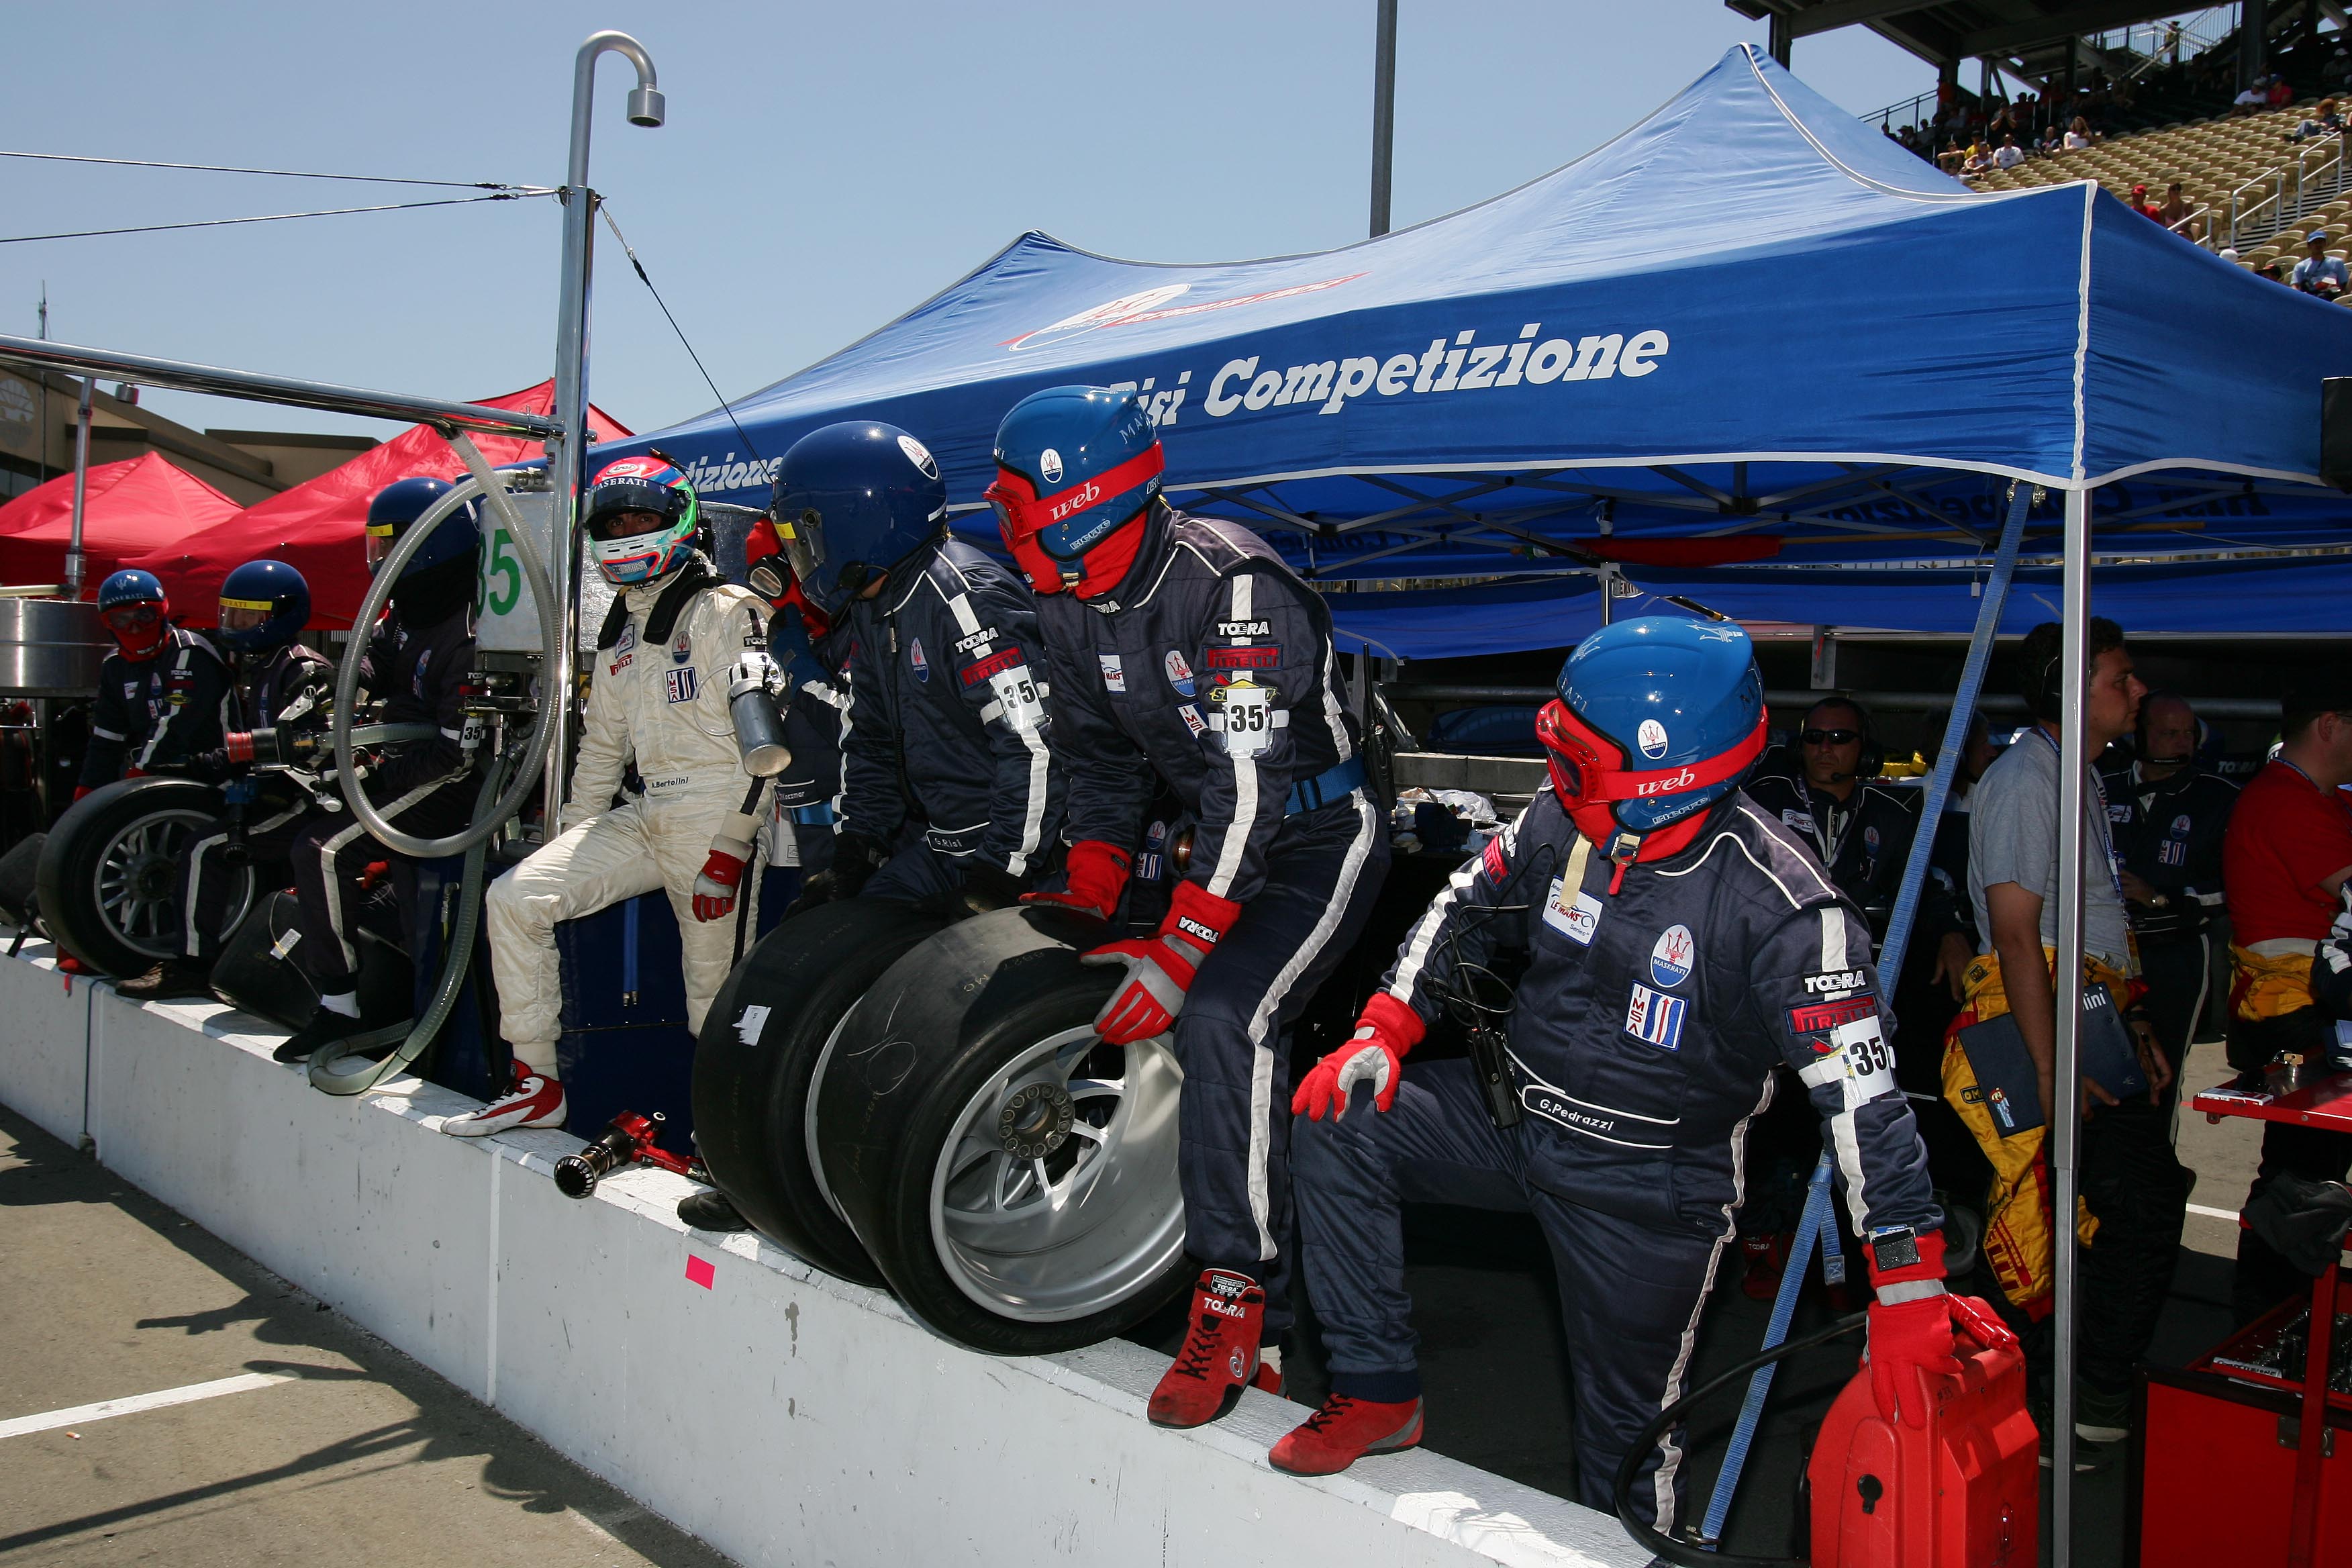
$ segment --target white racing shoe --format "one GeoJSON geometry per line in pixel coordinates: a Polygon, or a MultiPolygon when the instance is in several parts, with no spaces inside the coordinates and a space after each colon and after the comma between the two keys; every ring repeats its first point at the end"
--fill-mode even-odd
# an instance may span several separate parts
{"type": "Polygon", "coordinates": [[[515,1068],[515,1081],[508,1092],[477,1110],[445,1120],[440,1130],[450,1135],[463,1137],[485,1136],[512,1130],[563,1127],[567,1114],[562,1084],[553,1078],[525,1071],[518,1062],[515,1068]]]}

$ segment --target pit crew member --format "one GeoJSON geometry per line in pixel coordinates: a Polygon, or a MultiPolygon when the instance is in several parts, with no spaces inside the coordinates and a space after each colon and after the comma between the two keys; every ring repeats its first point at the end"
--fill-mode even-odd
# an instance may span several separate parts
{"type": "MultiPolygon", "coordinates": [[[[331,664],[300,640],[310,614],[311,594],[300,572],[286,563],[265,559],[245,563],[228,573],[220,588],[217,642],[230,659],[235,678],[225,703],[224,743],[190,760],[188,772],[236,791],[243,862],[257,867],[257,889],[283,886],[293,837],[315,804],[310,792],[279,771],[255,772],[256,765],[318,758],[335,675],[331,664]]],[[[180,864],[178,895],[184,925],[184,952],[118,984],[119,994],[137,1000],[164,1000],[209,995],[212,967],[226,939],[232,899],[242,884],[232,863],[230,820],[224,817],[195,836],[180,864]]]]}
{"type": "Polygon", "coordinates": [[[774,480],[772,515],[785,558],[803,594],[848,643],[833,864],[810,880],[793,910],[857,894],[923,902],[960,914],[1011,904],[1028,889],[1055,840],[1063,807],[1064,777],[1055,757],[1037,647],[1037,611],[1022,582],[982,552],[946,534],[947,490],[933,455],[908,432],[871,420],[828,425],[801,438],[784,456],[774,480]]]}
{"type": "Polygon", "coordinates": [[[1072,776],[1068,890],[1040,896],[1107,917],[1118,904],[1156,773],[1196,822],[1189,865],[1155,935],[1108,943],[1085,957],[1126,972],[1095,1024],[1106,1044],[1130,1044],[1170,1034],[1186,1080],[1180,1109],[1180,1173],[1190,1255],[1202,1265],[1186,1342],[1148,1403],[1155,1424],[1196,1426],[1229,1411],[1245,1385],[1279,1386],[1280,1339],[1288,1327],[1292,1226],[1286,1158],[1288,1028],[1361,929],[1390,860],[1386,827],[1345,722],[1328,608],[1260,538],[1235,524],[1176,512],[1160,497],[1164,456],[1144,405],[1130,392],[1073,385],[1039,391],[1013,407],[997,433],[998,479],[988,491],[1009,550],[1034,588],[1049,669],[1056,742],[1072,776]]]}
{"type": "MultiPolygon", "coordinates": [[[[362,702],[382,700],[381,723],[431,723],[432,738],[388,744],[370,759],[354,755],[361,786],[374,807],[397,831],[436,838],[461,831],[471,816],[478,784],[465,740],[462,688],[474,654],[472,614],[478,576],[478,502],[468,501],[438,526],[405,564],[389,594],[390,609],[369,635],[358,681],[362,702]]],[[[347,808],[309,812],[292,834],[288,852],[299,906],[300,940],[293,954],[320,994],[314,1020],[278,1047],[275,1057],[283,1063],[305,1060],[322,1046],[396,1020],[362,1019],[356,989],[358,955],[349,921],[352,890],[367,865],[394,857],[347,808]]],[[[439,479],[415,477],[389,485],[370,501],[364,542],[369,570],[376,573],[404,532],[454,487],[439,479]]]]}
{"type": "MultiPolygon", "coordinates": [[[[1400,1205],[1409,1197],[1534,1212],[1556,1258],[1576,1387],[1574,1431],[1581,1501],[1608,1510],[1617,1468],[1641,1426],[1682,1392],[1699,1316],[1742,1202],[1740,1144],[1748,1121],[1771,1101],[1775,1064],[1794,1067],[1820,1116],[1854,1228],[1868,1239],[1874,1286],[1868,1352],[1880,1410],[1918,1426],[1926,1417],[1920,1371],[1953,1370],[1953,1321],[1989,1312],[1945,1294],[1939,1215],[1908,1106],[1896,1089],[1867,928],[1796,837],[1738,790],[1765,742],[1761,683],[1746,634],[1728,625],[1647,616],[1601,629],[1574,650],[1538,722],[1552,784],[1459,873],[1414,926],[1350,1041],[1312,1068],[1294,1100],[1303,1264],[1328,1351],[1332,1394],[1272,1451],[1277,1468],[1316,1475],[1421,1440],[1421,1392],[1402,1270],[1400,1205]],[[1507,1023],[1507,1089],[1492,1102],[1468,1060],[1401,1066],[1449,997],[1504,945],[1532,954],[1507,1023]]],[[[1683,1483],[1681,1435],[1670,1432],[1642,1458],[1636,1500],[1662,1531],[1671,1529],[1683,1483]]]]}
{"type": "Polygon", "coordinates": [[[124,568],[102,581],[98,595],[100,619],[117,647],[101,666],[89,736],[74,797],[77,801],[99,786],[148,772],[178,771],[189,759],[221,744],[223,702],[231,681],[227,666],[207,637],[171,623],[167,595],[157,577],[144,571],[124,568]]]}
{"type": "Polygon", "coordinates": [[[666,890],[680,932],[688,1028],[698,1030],[711,999],[755,931],[761,831],[767,813],[767,781],[745,773],[728,696],[740,665],[768,668],[763,645],[770,614],[751,591],[723,582],[698,544],[703,526],[695,491],[665,457],[622,458],[601,469],[581,500],[587,553],[616,592],[602,626],[562,831],[490,886],[485,911],[503,1032],[514,1058],[512,1089],[478,1110],[447,1120],[442,1131],[461,1137],[562,1124],[566,1110],[556,1062],[562,996],[555,926],[655,889],[666,890]],[[615,804],[632,763],[645,790],[615,804]]]}

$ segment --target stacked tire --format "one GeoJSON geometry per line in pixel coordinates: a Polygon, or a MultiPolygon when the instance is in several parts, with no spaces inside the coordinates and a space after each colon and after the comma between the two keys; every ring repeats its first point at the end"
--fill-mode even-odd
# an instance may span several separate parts
{"type": "MultiPolygon", "coordinates": [[[[223,816],[226,805],[219,789],[193,780],[158,775],[121,781],[100,787],[70,807],[50,831],[43,846],[36,879],[41,919],[63,949],[84,963],[116,979],[138,975],[160,961],[184,952],[182,911],[177,896],[177,868],[204,830],[223,816]]],[[[255,879],[250,868],[224,873],[240,879],[240,891],[231,899],[223,935],[236,929],[253,901],[255,879]]]]}
{"type": "Polygon", "coordinates": [[[1102,924],[1048,906],[1006,909],[947,926],[907,905],[864,900],[824,907],[779,928],[737,970],[713,1007],[697,1055],[697,1139],[716,1180],[760,1230],[841,1277],[888,1285],[910,1313],[944,1336],[993,1354],[1046,1353],[1097,1342],[1130,1328],[1180,1291],[1187,1277],[1176,1161],[1180,1073],[1165,1038],[1110,1048],[1095,1037],[1090,1023],[1115,984],[1115,971],[1081,966],[1077,955],[1105,939],[1102,924]]]}

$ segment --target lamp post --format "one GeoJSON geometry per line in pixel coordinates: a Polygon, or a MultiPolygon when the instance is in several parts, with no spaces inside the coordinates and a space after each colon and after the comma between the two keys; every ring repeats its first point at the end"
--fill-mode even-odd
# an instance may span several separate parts
{"type": "Polygon", "coordinates": [[[587,37],[577,51],[566,179],[553,411],[564,432],[546,445],[553,491],[549,559],[557,614],[562,620],[561,668],[543,672],[543,698],[558,702],[546,770],[545,821],[554,823],[562,801],[571,750],[576,644],[575,527],[588,430],[587,358],[594,195],[587,184],[595,65],[606,51],[624,55],[635,68],[637,80],[626,98],[626,117],[631,124],[653,129],[666,122],[666,104],[650,55],[637,40],[625,33],[604,29],[587,37]]]}
{"type": "Polygon", "coordinates": [[[1372,238],[1390,233],[1392,163],[1397,0],[1378,0],[1377,13],[1370,234],[1372,238]]]}

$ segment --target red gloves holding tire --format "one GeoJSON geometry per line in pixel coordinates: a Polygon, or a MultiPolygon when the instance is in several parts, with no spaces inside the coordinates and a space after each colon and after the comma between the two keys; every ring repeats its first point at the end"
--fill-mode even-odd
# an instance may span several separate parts
{"type": "Polygon", "coordinates": [[[1127,976],[1095,1019],[1095,1030],[1106,1045],[1125,1045],[1169,1031],[1200,964],[1231,929],[1242,908],[1237,902],[1210,893],[1190,880],[1177,883],[1168,913],[1154,937],[1115,942],[1085,952],[1079,962],[1090,965],[1124,964],[1127,976]]]}
{"type": "Polygon", "coordinates": [[[1122,896],[1129,875],[1131,858],[1128,851],[1103,840],[1081,840],[1072,847],[1066,860],[1064,889],[1029,892],[1022,896],[1021,902],[1056,905],[1108,921],[1122,896]]]}
{"type": "Polygon", "coordinates": [[[1955,1324],[1985,1348],[2013,1348],[2016,1337],[1985,1301],[1947,1292],[1941,1232],[1930,1232],[1915,1237],[1874,1237],[1868,1247],[1871,1279],[1876,1296],[1868,1311],[1866,1359],[1871,1371],[1873,1395],[1880,1415],[1918,1429],[1926,1426],[1929,1403],[1924,1375],[1956,1375],[1962,1370],[1955,1353],[1955,1324]]]}
{"type": "Polygon", "coordinates": [[[1388,992],[1376,992],[1366,1005],[1350,1042],[1326,1055],[1304,1078],[1293,1098],[1292,1111],[1319,1121],[1328,1110],[1335,1121],[1345,1112],[1356,1084],[1368,1083],[1372,1087],[1374,1110],[1386,1112],[1392,1106],[1401,1081],[1402,1059],[1423,1037],[1426,1027],[1413,1010],[1388,992]]]}

